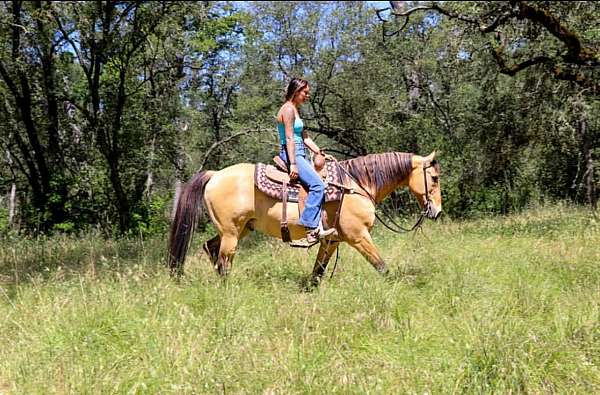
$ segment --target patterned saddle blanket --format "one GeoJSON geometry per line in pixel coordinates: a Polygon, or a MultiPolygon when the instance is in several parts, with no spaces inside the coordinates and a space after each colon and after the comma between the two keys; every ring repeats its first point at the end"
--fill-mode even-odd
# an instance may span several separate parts
{"type": "MultiPolygon", "coordinates": [[[[282,201],[282,187],[284,180],[290,179],[288,175],[271,165],[267,165],[262,163],[257,163],[255,167],[254,182],[258,189],[270,197],[282,201]]],[[[335,161],[327,161],[325,165],[324,179],[325,189],[325,202],[336,201],[340,200],[344,191],[341,186],[345,185],[344,181],[346,177],[344,177],[335,161]]],[[[297,182],[288,183],[287,190],[287,202],[298,202],[300,192],[301,184],[297,182]]]]}

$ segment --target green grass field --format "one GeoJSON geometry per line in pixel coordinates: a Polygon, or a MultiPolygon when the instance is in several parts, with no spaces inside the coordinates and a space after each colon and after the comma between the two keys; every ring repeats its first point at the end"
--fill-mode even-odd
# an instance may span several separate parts
{"type": "Polygon", "coordinates": [[[387,393],[584,393],[600,393],[600,223],[586,210],[552,205],[508,217],[465,221],[426,222],[422,233],[396,236],[377,224],[374,238],[392,272],[384,279],[358,254],[343,244],[336,273],[330,278],[332,263],[320,288],[310,293],[304,289],[317,249],[306,251],[287,248],[283,243],[256,235],[242,242],[228,281],[220,280],[198,248],[202,237],[195,237],[193,255],[187,262],[185,279],[175,283],[162,265],[166,239],[107,241],[92,237],[0,241],[0,394],[129,394],[262,393],[266,394],[387,393]]]}

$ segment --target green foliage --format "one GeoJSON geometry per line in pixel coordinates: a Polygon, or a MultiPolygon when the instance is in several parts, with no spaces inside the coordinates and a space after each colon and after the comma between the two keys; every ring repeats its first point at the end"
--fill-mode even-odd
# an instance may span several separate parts
{"type": "Polygon", "coordinates": [[[62,222],[64,223],[59,223],[54,225],[53,229],[57,231],[59,231],[63,233],[71,233],[74,229],[75,231],[75,224],[71,222],[62,222]]]}
{"type": "Polygon", "coordinates": [[[131,234],[135,235],[138,234],[147,237],[165,235],[168,231],[169,223],[169,213],[172,203],[171,198],[166,196],[165,197],[155,196],[151,201],[144,201],[142,205],[132,214],[133,222],[131,234]]]}
{"type": "MultiPolygon", "coordinates": [[[[564,59],[564,44],[546,29],[528,19],[506,19],[500,36],[482,34],[467,19],[484,21],[511,9],[508,2],[451,2],[444,6],[466,17],[459,21],[434,12],[414,12],[403,30],[393,37],[382,38],[382,22],[375,17],[374,7],[364,2],[260,2],[246,3],[132,2],[118,3],[105,1],[92,3],[49,2],[2,3],[0,9],[0,37],[6,44],[0,51],[0,150],[4,166],[0,166],[0,193],[7,194],[13,179],[20,189],[20,220],[23,232],[76,231],[99,226],[107,232],[156,234],[163,225],[151,205],[167,205],[161,197],[170,196],[177,181],[184,181],[200,167],[219,169],[238,162],[269,162],[279,147],[273,123],[287,82],[293,75],[307,78],[312,86],[312,100],[301,109],[310,136],[340,159],[377,152],[400,151],[427,154],[436,149],[441,162],[445,212],[454,217],[518,211],[537,201],[563,199],[589,204],[597,197],[600,105],[597,96],[573,81],[556,80],[547,64],[530,67],[511,77],[499,73],[499,66],[489,50],[500,50],[513,65],[533,54],[545,54],[557,65],[593,78],[599,71],[593,62],[569,66],[564,59]]],[[[547,2],[534,4],[577,34],[586,50],[598,47],[598,2],[561,3],[547,2]]],[[[402,20],[386,22],[386,32],[401,26],[402,20]]]]}
{"type": "Polygon", "coordinates": [[[7,209],[0,208],[0,235],[7,233],[10,229],[8,219],[9,221],[9,214],[7,209]]]}

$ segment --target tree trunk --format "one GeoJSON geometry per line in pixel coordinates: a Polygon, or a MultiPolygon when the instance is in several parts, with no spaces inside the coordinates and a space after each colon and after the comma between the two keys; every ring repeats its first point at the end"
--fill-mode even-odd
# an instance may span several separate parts
{"type": "Polygon", "coordinates": [[[594,166],[592,154],[590,147],[589,135],[587,129],[587,114],[583,110],[579,125],[580,134],[582,141],[582,152],[584,160],[585,171],[583,177],[583,182],[585,186],[587,201],[594,211],[597,207],[597,196],[594,178],[594,166]]]}
{"type": "Polygon", "coordinates": [[[11,186],[10,197],[9,195],[8,214],[8,223],[9,227],[12,227],[14,223],[16,208],[16,183],[13,182],[11,186]]]}
{"type": "Polygon", "coordinates": [[[109,158],[109,176],[117,199],[116,204],[119,216],[119,220],[120,230],[122,234],[126,233],[130,228],[131,224],[131,206],[126,191],[124,190],[122,181],[120,176],[118,160],[114,156],[109,158]]]}
{"type": "MultiPolygon", "coordinates": [[[[11,188],[9,196],[8,209],[8,226],[12,228],[14,221],[16,209],[16,184],[14,180],[14,171],[13,174],[13,181],[11,185],[11,188]]],[[[12,173],[12,168],[13,162],[11,154],[9,150],[7,150],[7,163],[12,173]]]]}
{"type": "Polygon", "coordinates": [[[173,219],[176,213],[178,200],[180,196],[183,185],[183,170],[184,166],[183,149],[180,144],[176,161],[175,177],[174,194],[173,205],[171,215],[171,219],[173,219]]]}
{"type": "Polygon", "coordinates": [[[147,202],[151,202],[152,198],[153,188],[154,184],[153,173],[153,169],[155,156],[155,152],[156,136],[158,133],[158,127],[154,125],[153,132],[154,136],[152,139],[150,147],[150,151],[148,156],[147,173],[145,187],[145,198],[147,202]]]}
{"type": "Polygon", "coordinates": [[[171,221],[175,216],[178,204],[178,200],[181,194],[182,187],[183,183],[181,179],[179,177],[175,180],[173,204],[171,214],[171,221]]]}
{"type": "MultiPolygon", "coordinates": [[[[47,130],[47,164],[51,179],[50,188],[47,193],[51,196],[48,206],[50,211],[53,224],[64,222],[67,218],[67,213],[65,210],[65,205],[69,199],[68,194],[67,181],[64,176],[64,172],[65,166],[63,158],[59,135],[59,108],[57,96],[55,54],[56,56],[55,48],[52,43],[52,39],[53,29],[48,29],[41,18],[37,20],[37,27],[41,40],[41,57],[43,84],[46,102],[46,114],[48,121],[47,130]]],[[[50,6],[48,2],[42,6],[42,2],[38,1],[34,3],[38,11],[48,11],[50,6]]]]}
{"type": "Polygon", "coordinates": [[[147,176],[145,186],[145,198],[147,202],[151,202],[154,183],[153,178],[153,172],[151,168],[149,168],[147,172],[147,176]]]}

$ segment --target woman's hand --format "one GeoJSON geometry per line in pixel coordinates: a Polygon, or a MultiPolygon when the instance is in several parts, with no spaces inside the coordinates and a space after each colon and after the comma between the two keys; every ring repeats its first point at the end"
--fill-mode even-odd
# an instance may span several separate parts
{"type": "Polygon", "coordinates": [[[319,150],[318,154],[322,156],[323,156],[326,161],[334,161],[337,159],[330,154],[325,153],[325,151],[323,150],[319,150]]]}
{"type": "Polygon", "coordinates": [[[296,164],[291,164],[290,167],[290,171],[289,175],[291,180],[296,180],[298,177],[298,169],[296,164]]]}

